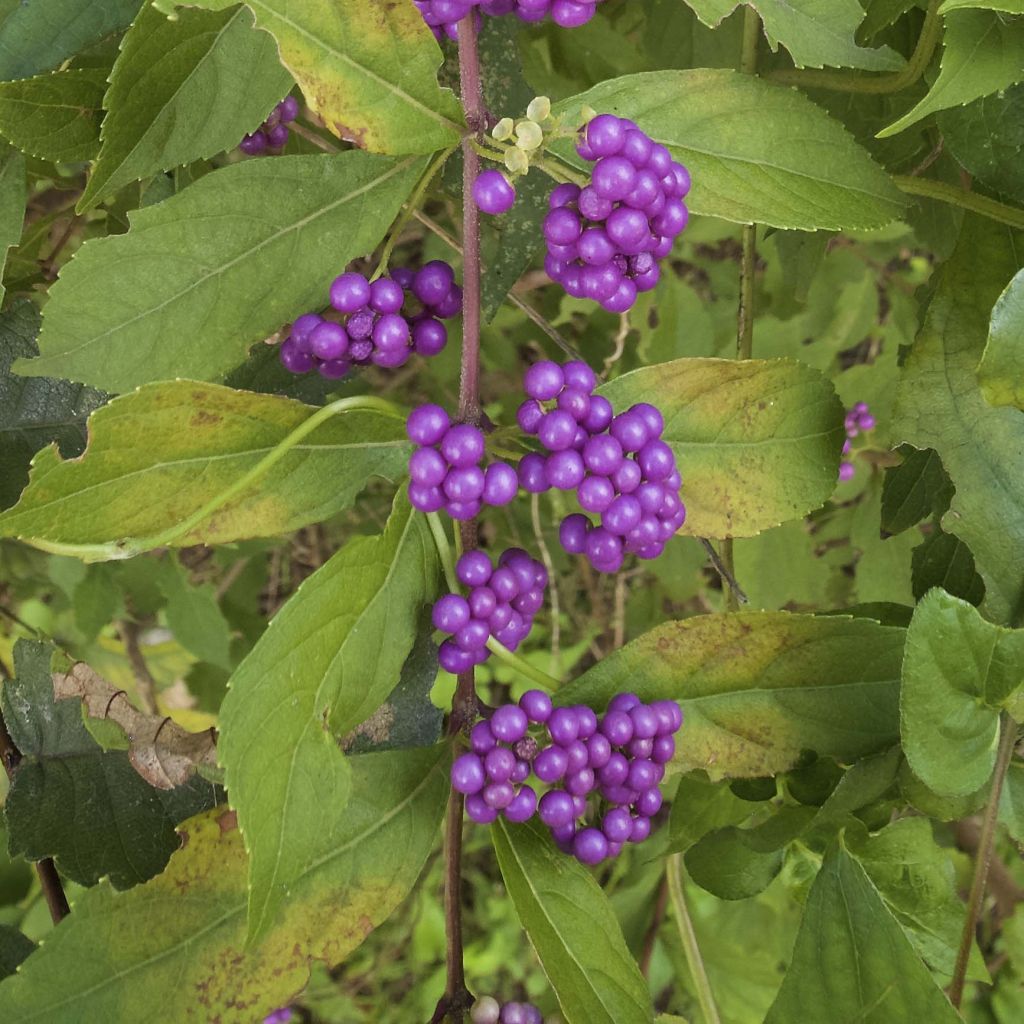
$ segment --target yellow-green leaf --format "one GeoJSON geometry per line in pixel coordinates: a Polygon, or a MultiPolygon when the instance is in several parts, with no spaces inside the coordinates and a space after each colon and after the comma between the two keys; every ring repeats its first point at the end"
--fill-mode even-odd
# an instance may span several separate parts
{"type": "Polygon", "coordinates": [[[978,368],[978,375],[985,398],[992,406],[1013,405],[1024,411],[1024,271],[1019,271],[1001,295],[992,310],[988,340],[978,368]]]}

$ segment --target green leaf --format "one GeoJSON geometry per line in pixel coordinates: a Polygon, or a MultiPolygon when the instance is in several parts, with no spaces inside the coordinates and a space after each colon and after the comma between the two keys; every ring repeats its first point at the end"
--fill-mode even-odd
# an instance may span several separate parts
{"type": "Polygon", "coordinates": [[[942,520],[943,529],[958,536],[970,547],[987,590],[983,610],[994,621],[1008,621],[1024,600],[1024,582],[1018,567],[1024,563],[1024,475],[1017,472],[1024,443],[1024,419],[1016,408],[992,408],[980,393],[975,372],[985,343],[990,311],[1002,287],[1018,267],[1014,238],[1006,229],[975,219],[967,220],[955,255],[942,269],[920,332],[902,367],[892,428],[894,437],[937,452],[956,491],[942,520]]]}
{"type": "Polygon", "coordinates": [[[17,506],[0,515],[0,536],[17,536],[39,548],[91,560],[125,558],[164,545],[216,544],[247,537],[279,535],[325,518],[348,506],[373,476],[396,480],[404,473],[409,448],[401,418],[358,407],[334,414],[298,444],[285,445],[286,439],[317,412],[297,402],[186,380],[146,386],[99,409],[89,420],[90,443],[81,459],[63,461],[53,446],[35,457],[30,482],[17,506]],[[275,452],[281,457],[272,469],[247,478],[275,452]]]}
{"type": "Polygon", "coordinates": [[[233,666],[230,654],[230,627],[217,601],[213,584],[190,585],[186,571],[175,561],[164,562],[156,579],[167,601],[165,612],[167,624],[180,644],[202,661],[230,670],[233,666]]]}
{"type": "Polygon", "coordinates": [[[557,110],[573,116],[584,105],[632,118],[692,171],[693,190],[687,201],[694,213],[740,223],[754,222],[804,230],[879,227],[901,216],[905,201],[882,170],[840,124],[795,90],[774,86],[755,77],[726,70],[696,70],[641,73],[611,80],[558,105],[557,110]]]}
{"type": "MultiPolygon", "coordinates": [[[[760,15],[765,33],[774,52],[780,44],[786,47],[798,67],[850,67],[871,70],[897,70],[905,62],[888,47],[869,49],[858,46],[853,38],[866,12],[857,0],[750,0],[749,5],[760,15]]],[[[710,27],[715,27],[739,5],[738,0],[685,0],[701,20],[710,27]]]]}
{"type": "Polygon", "coordinates": [[[339,823],[346,819],[350,768],[335,739],[367,719],[394,688],[415,639],[420,610],[436,596],[440,565],[428,524],[401,495],[383,535],[353,539],[300,587],[234,674],[221,709],[219,755],[250,854],[250,934],[253,939],[266,933],[306,865],[330,850],[339,823]]]}
{"type": "MultiPolygon", "coordinates": [[[[14,149],[0,144],[0,276],[7,259],[8,251],[17,244],[22,234],[22,228],[25,215],[26,193],[26,171],[25,160],[21,153],[14,149]]],[[[0,283],[0,302],[4,296],[4,287],[0,283]]]]}
{"type": "Polygon", "coordinates": [[[690,773],[680,779],[671,803],[669,822],[669,848],[671,852],[684,852],[709,832],[740,823],[750,817],[752,810],[748,802],[737,797],[725,780],[714,783],[708,781],[699,773],[690,773]]]}
{"type": "Polygon", "coordinates": [[[16,358],[33,356],[38,352],[35,340],[39,325],[39,313],[34,304],[24,299],[16,299],[0,317],[0,509],[14,504],[28,480],[28,467],[33,454],[52,441],[56,441],[66,458],[80,455],[86,440],[85,423],[88,415],[105,401],[105,395],[90,388],[55,379],[27,379],[11,375],[10,366],[16,358]]]}
{"type": "Polygon", "coordinates": [[[0,1018],[25,1024],[81,1024],[85,1021],[141,1020],[154,1014],[153,993],[160,993],[160,1017],[169,1021],[221,1019],[221,1024],[250,1024],[292,999],[305,985],[314,960],[334,965],[342,961],[406,898],[436,840],[448,793],[448,748],[444,747],[353,757],[353,792],[344,817],[336,825],[324,854],[306,865],[261,944],[246,951],[246,856],[233,814],[214,812],[186,823],[184,843],[164,873],[146,885],[119,896],[104,885],[78,898],[73,914],[48,936],[43,947],[12,977],[0,984],[0,1018]]]}
{"type": "Polygon", "coordinates": [[[969,104],[939,112],[937,122],[946,146],[958,162],[983,184],[1017,203],[1024,203],[1024,161],[1020,160],[1024,146],[1024,86],[1014,86],[997,94],[977,100],[969,104]]]}
{"type": "Polygon", "coordinates": [[[279,65],[275,40],[267,33],[255,29],[251,10],[237,6],[222,13],[183,10],[173,22],[151,7],[144,8],[122,41],[120,53],[112,70],[104,105],[108,111],[102,126],[102,147],[77,208],[79,212],[90,209],[133,181],[234,148],[244,134],[255,129],[292,86],[291,76],[279,65]]]}
{"type": "Polygon", "coordinates": [[[500,819],[490,830],[505,886],[556,995],[568,1024],[649,1024],[653,1017],[646,985],[627,947],[606,896],[585,867],[556,849],[546,829],[536,821],[513,826],[500,819]]]}
{"type": "Polygon", "coordinates": [[[901,118],[878,133],[879,138],[891,137],[936,111],[964,104],[1003,89],[1024,79],[1024,20],[1006,18],[995,12],[976,10],[963,10],[950,12],[944,18],[943,51],[940,73],[926,96],[901,118]]]}
{"type": "Polygon", "coordinates": [[[35,949],[35,944],[16,928],[0,923],[0,980],[15,973],[18,967],[35,949]]]}
{"type": "Polygon", "coordinates": [[[578,679],[558,690],[558,704],[585,703],[598,710],[624,688],[637,693],[643,700],[674,699],[681,702],[685,716],[675,761],[684,771],[700,768],[715,776],[760,777],[791,769],[807,749],[845,761],[891,747],[898,737],[898,693],[904,629],[881,626],[872,620],[773,613],[705,615],[663,624],[606,657],[578,679]]]}
{"type": "Polygon", "coordinates": [[[99,148],[99,128],[103,113],[102,104],[106,83],[106,72],[100,68],[76,68],[0,84],[0,134],[25,153],[51,162],[76,162],[92,159],[99,148]]]}
{"type": "Polygon", "coordinates": [[[967,795],[982,786],[994,768],[999,731],[999,712],[1024,683],[1024,630],[1010,630],[987,623],[974,607],[937,589],[930,591],[918,605],[907,633],[901,700],[901,731],[904,750],[911,768],[924,784],[939,795],[967,795]]]}
{"type": "Polygon", "coordinates": [[[244,161],[209,174],[174,197],[133,214],[130,232],[87,242],[63,270],[49,297],[39,342],[42,357],[16,365],[17,372],[33,376],[58,375],[119,393],[150,381],[186,376],[194,379],[219,380],[243,359],[250,344],[277,331],[283,322],[323,302],[327,286],[339,267],[375,248],[423,169],[423,160],[378,157],[358,152],[244,161]]]}
{"type": "MultiPolygon", "coordinates": [[[[870,836],[864,828],[851,829],[845,837],[847,848],[865,870],[880,895],[918,953],[932,969],[952,977],[963,929],[964,907],[958,895],[954,867],[948,851],[936,843],[930,822],[923,818],[901,818],[870,836]]],[[[989,977],[976,945],[972,944],[969,978],[988,982],[989,977]]]]}
{"type": "Polygon", "coordinates": [[[1024,411],[1024,270],[1018,272],[1000,296],[992,311],[988,340],[978,368],[979,381],[986,400],[994,406],[1013,405],[1024,411]]]}
{"type": "Polygon", "coordinates": [[[1011,14],[1024,14],[1024,0],[944,0],[940,8],[940,14],[944,15],[954,10],[976,8],[999,11],[1011,14]]]}
{"type": "MultiPolygon", "coordinates": [[[[302,89],[308,104],[320,115],[329,130],[371,152],[398,154],[425,153],[457,144],[463,123],[459,103],[451,92],[438,86],[437,69],[443,56],[419,12],[409,3],[368,4],[357,0],[245,0],[255,14],[259,26],[276,36],[282,60],[302,89]]],[[[192,5],[219,11],[234,5],[238,0],[187,0],[192,5]]],[[[157,0],[157,8],[171,8],[182,0],[157,0]]]]}
{"type": "Polygon", "coordinates": [[[931,588],[939,588],[976,606],[984,600],[985,590],[984,582],[976,571],[974,558],[969,548],[957,537],[937,529],[932,533],[912,552],[912,583],[915,600],[920,600],[931,588]]]}
{"type": "Polygon", "coordinates": [[[883,483],[881,511],[881,529],[890,534],[901,533],[932,515],[942,515],[948,509],[954,490],[936,452],[931,449],[918,450],[907,444],[898,448],[903,461],[900,465],[886,469],[883,483]]]}
{"type": "Polygon", "coordinates": [[[729,827],[709,833],[688,850],[685,856],[686,866],[694,882],[721,899],[738,900],[750,898],[765,890],[782,869],[785,846],[800,835],[815,814],[813,809],[805,807],[784,807],[766,821],[750,828],[729,827]]]}
{"type": "Polygon", "coordinates": [[[7,4],[8,12],[0,21],[0,80],[23,79],[58,67],[63,61],[104,38],[128,27],[145,0],[90,0],[86,5],[80,0],[19,0],[18,4],[7,4]]]}
{"type": "Polygon", "coordinates": [[[957,1024],[960,1018],[915,952],[905,933],[886,907],[863,867],[841,847],[829,851],[808,897],[791,964],[764,1024],[787,1024],[802,1020],[841,1021],[862,1024],[906,1024],[926,1019],[931,1024],[957,1024]]]}
{"type": "Polygon", "coordinates": [[[710,538],[750,536],[819,507],[834,491],[843,437],[842,408],[829,381],[820,372],[794,360],[681,359],[628,372],[599,389],[620,410],[640,400],[656,403],[666,419],[664,438],[674,449],[683,480],[682,496],[687,508],[686,534],[710,538]]]}
{"type": "Polygon", "coordinates": [[[833,569],[827,560],[817,556],[817,541],[803,520],[795,520],[751,538],[738,540],[734,546],[734,563],[735,573],[749,599],[750,607],[772,610],[793,606],[818,607],[830,604],[827,590],[833,569]]]}
{"type": "Polygon", "coordinates": [[[882,798],[896,782],[901,756],[900,748],[896,745],[889,751],[859,760],[845,772],[826,801],[821,805],[810,828],[816,830],[825,828],[830,830],[856,812],[882,798]]]}
{"type": "Polygon", "coordinates": [[[157,790],[146,783],[131,765],[127,751],[104,752],[85,728],[78,700],[55,702],[50,668],[54,647],[20,639],[15,649],[16,679],[5,682],[0,694],[4,718],[15,744],[23,755],[4,805],[11,853],[36,861],[53,856],[62,874],[83,885],[93,885],[106,875],[117,889],[141,883],[160,872],[179,843],[174,826],[185,818],[216,803],[217,788],[199,779],[172,790],[157,790]]]}

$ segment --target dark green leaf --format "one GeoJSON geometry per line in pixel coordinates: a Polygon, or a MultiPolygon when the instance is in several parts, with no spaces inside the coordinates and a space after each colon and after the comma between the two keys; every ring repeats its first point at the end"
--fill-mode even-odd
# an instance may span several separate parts
{"type": "Polygon", "coordinates": [[[88,241],[63,270],[49,297],[39,342],[41,358],[19,362],[17,372],[35,376],[55,374],[118,392],[146,382],[184,377],[217,381],[238,364],[252,344],[278,330],[283,322],[325,303],[327,286],[340,267],[378,244],[424,166],[421,159],[399,160],[356,152],[332,155],[250,160],[211,173],[172,198],[134,213],[129,233],[88,241]]]}
{"type": "Polygon", "coordinates": [[[995,406],[1012,405],[1024,411],[1024,271],[1019,271],[996,302],[992,312],[988,340],[978,370],[982,390],[988,402],[995,406]]]}
{"type": "Polygon", "coordinates": [[[16,928],[0,923],[0,980],[15,973],[16,969],[36,949],[35,944],[16,928]]]}
{"type": "Polygon", "coordinates": [[[762,823],[750,828],[729,827],[709,833],[688,850],[685,856],[686,866],[695,883],[722,899],[731,900],[747,899],[763,891],[775,879],[782,867],[785,846],[800,835],[815,814],[814,809],[803,807],[784,807],[762,823]]]}
{"type": "Polygon", "coordinates": [[[700,773],[689,773],[680,779],[672,801],[669,820],[670,850],[674,852],[684,852],[709,832],[739,823],[747,819],[755,809],[734,794],[730,785],[724,781],[710,782],[700,773]]]}
{"type": "Polygon", "coordinates": [[[536,821],[512,826],[501,819],[492,828],[492,838],[505,886],[557,997],[568,1024],[649,1024],[652,1016],[647,986],[625,944],[606,897],[586,868],[557,850],[545,828],[536,821]]]}
{"type": "Polygon", "coordinates": [[[92,885],[107,875],[115,887],[124,888],[141,883],[162,871],[179,842],[174,826],[185,818],[217,803],[218,788],[200,779],[168,792],[150,787],[132,767],[127,751],[104,752],[83,725],[81,704],[76,700],[55,702],[51,676],[52,646],[21,640],[15,650],[16,679],[5,683],[1,692],[4,718],[13,739],[23,756],[4,806],[11,852],[36,861],[52,856],[62,873],[82,885],[92,885]]]}
{"type": "MultiPolygon", "coordinates": [[[[26,193],[26,169],[24,156],[15,149],[0,143],[0,273],[6,262],[8,250],[17,243],[21,236],[25,213],[26,193]]],[[[0,301],[4,295],[4,287],[0,284],[0,301]]]]}
{"type": "Polygon", "coordinates": [[[66,59],[107,36],[122,30],[129,25],[145,0],[90,0],[83,4],[82,0],[18,0],[17,5],[8,4],[6,16],[0,20],[0,80],[22,79],[56,68],[66,59]]]}
{"type": "Polygon", "coordinates": [[[840,1021],[861,1024],[906,1024],[926,1020],[931,1024],[956,1024],[961,1020],[933,979],[859,863],[840,847],[830,850],[810,891],[794,950],[792,963],[764,1024],[792,1024],[797,1021],[840,1021]]]}
{"type": "Polygon", "coordinates": [[[931,534],[913,551],[912,565],[914,597],[919,600],[933,587],[937,587],[976,606],[984,600],[985,588],[983,580],[975,570],[975,561],[969,548],[956,536],[937,529],[931,534]]]}
{"type": "Polygon", "coordinates": [[[1024,600],[1024,579],[1019,569],[1024,562],[1024,474],[1018,472],[1024,450],[1024,416],[1015,408],[994,408],[986,402],[977,384],[976,369],[984,348],[991,309],[1004,285],[1018,268],[1020,256],[1009,230],[975,219],[967,220],[954,258],[942,268],[922,329],[902,367],[893,424],[893,435],[920,448],[934,448],[955,488],[949,511],[943,516],[943,529],[960,537],[970,548],[986,587],[984,613],[995,621],[1009,622],[1024,600]]]}
{"type": "Polygon", "coordinates": [[[214,588],[211,584],[191,585],[183,568],[173,560],[164,563],[158,577],[158,582],[167,600],[165,611],[167,624],[180,644],[201,660],[226,669],[233,667],[230,652],[230,627],[216,599],[214,588]]]}
{"type": "Polygon", "coordinates": [[[56,440],[63,455],[73,457],[79,455],[85,443],[85,422],[89,414],[106,400],[101,392],[65,381],[46,378],[32,380],[11,375],[10,366],[16,358],[31,358],[38,352],[35,341],[39,325],[39,315],[35,306],[27,300],[17,300],[0,317],[0,509],[14,504],[28,480],[28,465],[33,455],[48,443],[56,440]]]}
{"type": "Polygon", "coordinates": [[[899,534],[934,514],[940,516],[947,511],[954,491],[937,453],[931,449],[920,450],[903,444],[898,450],[903,459],[901,464],[886,470],[883,483],[881,514],[881,528],[886,533],[899,534]]]}
{"type": "Polygon", "coordinates": [[[107,113],[102,126],[102,147],[78,206],[79,212],[90,209],[131,182],[234,148],[244,134],[255,129],[291,87],[292,79],[279,63],[275,41],[268,33],[254,29],[253,14],[245,5],[220,13],[182,9],[173,21],[151,7],[144,8],[123,40],[104,102],[107,113]]]}
{"type": "Polygon", "coordinates": [[[75,68],[68,70],[0,84],[0,134],[25,153],[53,162],[76,162],[91,159],[99,149],[99,133],[107,71],[101,68],[75,68]]]}

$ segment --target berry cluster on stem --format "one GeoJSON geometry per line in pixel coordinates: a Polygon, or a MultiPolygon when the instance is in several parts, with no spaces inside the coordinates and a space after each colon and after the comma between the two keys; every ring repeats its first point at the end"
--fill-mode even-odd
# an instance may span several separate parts
{"type": "MultiPolygon", "coordinates": [[[[876,420],[870,412],[868,404],[864,402],[857,402],[846,414],[844,424],[847,437],[842,449],[844,457],[852,452],[852,441],[862,434],[873,430],[876,424],[876,420]]],[[[852,461],[844,458],[840,463],[839,474],[839,481],[848,481],[855,475],[855,467],[852,461]]]]}
{"type": "Polygon", "coordinates": [[[413,0],[438,40],[446,36],[453,39],[458,38],[458,22],[471,14],[478,18],[483,14],[493,16],[514,15],[524,22],[539,22],[548,17],[562,28],[578,27],[590,21],[597,7],[604,0],[413,0]]]}
{"type": "Polygon", "coordinates": [[[295,121],[299,113],[299,101],[294,97],[289,95],[275,106],[270,114],[257,130],[245,136],[239,144],[239,148],[246,154],[252,156],[259,155],[269,150],[281,150],[286,144],[289,138],[289,123],[295,121]]]}
{"type": "Polygon", "coordinates": [[[551,1016],[545,1020],[540,1010],[531,1003],[523,1002],[508,1002],[501,1004],[491,996],[485,996],[477,1000],[470,1009],[470,1017],[472,1024],[561,1024],[560,1016],[551,1016]]]}
{"type": "Polygon", "coordinates": [[[355,366],[401,367],[415,353],[428,358],[442,352],[449,337],[444,321],[458,316],[462,308],[462,292],[448,263],[434,260],[416,271],[402,267],[372,281],[357,272],[345,272],[335,279],[329,290],[330,306],[342,317],[333,320],[315,312],[298,317],[280,351],[281,362],[291,373],[302,374],[314,369],[328,379],[341,379],[355,366]]]}
{"type": "Polygon", "coordinates": [[[688,222],[688,209],[683,201],[690,188],[690,174],[683,165],[673,160],[669,150],[646,135],[633,121],[601,113],[589,121],[576,144],[580,157],[593,163],[590,183],[583,187],[568,182],[555,187],[549,199],[550,210],[542,226],[547,247],[544,270],[572,296],[593,299],[610,312],[623,313],[632,307],[639,293],[653,289],[661,278],[657,260],[666,257],[688,222]]]}

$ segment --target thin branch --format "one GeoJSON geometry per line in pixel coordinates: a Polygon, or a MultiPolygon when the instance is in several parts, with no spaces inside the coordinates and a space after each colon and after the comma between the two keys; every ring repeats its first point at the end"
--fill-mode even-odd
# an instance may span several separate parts
{"type": "Polygon", "coordinates": [[[641,974],[648,979],[651,960],[658,933],[667,911],[669,894],[668,879],[664,876],[659,887],[657,898],[652,919],[645,935],[644,942],[639,962],[641,974]]]}
{"type": "Polygon", "coordinates": [[[626,341],[630,331],[630,317],[628,311],[620,314],[619,327],[614,339],[614,348],[609,357],[605,359],[600,379],[606,380],[611,370],[623,355],[626,341]]]}
{"type": "Polygon", "coordinates": [[[862,73],[809,69],[794,69],[771,72],[764,76],[769,80],[783,84],[853,93],[887,94],[902,91],[918,81],[930,62],[942,34],[942,20],[939,14],[940,0],[929,0],[921,32],[914,50],[905,67],[898,72],[875,75],[867,75],[862,73]]]}
{"type": "Polygon", "coordinates": [[[697,538],[705,549],[713,566],[721,578],[723,583],[733,594],[739,604],[749,604],[749,598],[736,579],[733,571],[730,567],[726,566],[709,540],[705,538],[697,538]]]}
{"type": "Polygon", "coordinates": [[[149,669],[141,650],[139,638],[140,626],[132,620],[123,620],[118,623],[118,631],[123,641],[126,653],[133,672],[140,704],[149,715],[154,715],[158,712],[157,695],[157,684],[149,669]]]}
{"type": "Polygon", "coordinates": [[[538,493],[532,493],[531,498],[531,519],[535,537],[543,564],[548,574],[551,614],[551,674],[556,677],[561,675],[560,656],[560,598],[554,564],[544,537],[540,516],[538,493]]]}
{"type": "Polygon", "coordinates": [[[289,124],[289,129],[319,148],[329,153],[335,153],[340,152],[340,147],[300,123],[296,121],[289,124]]]}
{"type": "MultiPolygon", "coordinates": [[[[51,857],[35,862],[35,868],[53,923],[57,924],[70,914],[70,908],[59,875],[51,857]]],[[[9,780],[13,783],[16,771],[22,760],[22,756],[9,733],[2,715],[0,713],[0,757],[9,780]]]]}
{"type": "Polygon", "coordinates": [[[1000,739],[989,798],[985,808],[965,920],[949,995],[952,1004],[957,1010],[961,1006],[970,954],[985,893],[987,880],[995,842],[999,805],[1004,781],[1010,764],[1017,735],[1017,725],[1005,710],[1000,717],[1000,739]]]}
{"type": "Polygon", "coordinates": [[[717,1008],[686,903],[682,875],[682,856],[677,853],[669,857],[666,864],[666,872],[672,909],[684,950],[691,977],[706,1024],[721,1024],[717,1008]]]}

